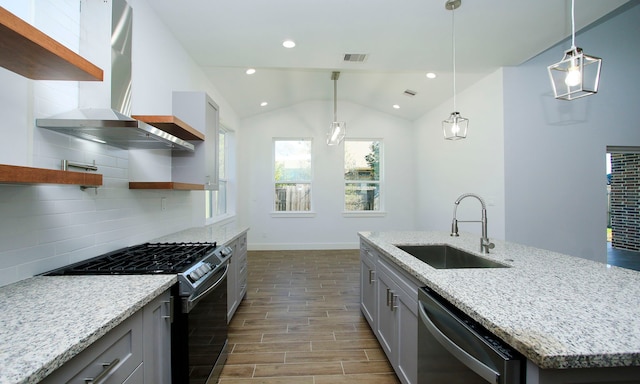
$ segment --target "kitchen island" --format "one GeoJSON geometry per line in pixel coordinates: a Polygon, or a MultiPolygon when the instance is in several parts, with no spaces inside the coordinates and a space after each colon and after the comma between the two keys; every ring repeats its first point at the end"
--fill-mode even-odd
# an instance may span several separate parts
{"type": "Polygon", "coordinates": [[[570,382],[619,382],[618,374],[628,382],[630,377],[640,382],[640,272],[614,267],[588,260],[503,241],[495,241],[495,248],[485,257],[506,265],[511,268],[463,269],[436,269],[399,249],[395,245],[423,245],[446,244],[479,255],[479,235],[462,233],[460,237],[450,237],[448,233],[438,232],[359,232],[361,240],[389,261],[424,285],[432,289],[528,358],[528,382],[552,383],[563,382],[560,376],[573,375],[570,382]]]}

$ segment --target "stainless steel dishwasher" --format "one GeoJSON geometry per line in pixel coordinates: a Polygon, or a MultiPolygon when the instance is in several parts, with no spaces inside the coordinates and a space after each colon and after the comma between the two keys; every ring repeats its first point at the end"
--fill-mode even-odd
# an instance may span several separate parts
{"type": "Polygon", "coordinates": [[[484,384],[488,383],[503,384],[515,384],[524,382],[525,358],[430,289],[425,287],[419,290],[418,362],[418,384],[484,384]]]}

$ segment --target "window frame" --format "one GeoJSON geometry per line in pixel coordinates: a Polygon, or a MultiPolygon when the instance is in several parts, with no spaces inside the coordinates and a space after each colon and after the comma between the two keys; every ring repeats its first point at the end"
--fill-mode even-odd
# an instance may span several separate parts
{"type": "Polygon", "coordinates": [[[271,217],[315,217],[313,196],[314,163],[313,159],[314,141],[312,137],[273,137],[271,144],[272,157],[271,166],[272,175],[271,178],[271,193],[273,197],[273,202],[271,208],[271,217]],[[276,180],[276,143],[284,141],[298,141],[309,142],[309,159],[310,165],[309,180],[302,180],[304,179],[280,181],[276,180]],[[309,210],[283,211],[276,210],[276,184],[308,184],[309,188],[309,210]]]}
{"type": "Polygon", "coordinates": [[[218,184],[218,190],[205,190],[205,220],[206,224],[210,224],[222,221],[236,215],[230,210],[229,191],[229,168],[228,166],[230,145],[229,144],[230,134],[232,131],[220,125],[218,135],[220,136],[224,136],[224,150],[222,154],[223,158],[221,158],[220,148],[217,148],[219,159],[219,166],[223,166],[223,172],[219,172],[220,176],[224,175],[224,177],[219,177],[218,184]],[[217,198],[219,195],[221,189],[224,189],[225,197],[225,212],[221,214],[218,210],[217,198]]]}
{"type": "Polygon", "coordinates": [[[345,138],[343,144],[342,169],[342,183],[343,217],[365,217],[386,216],[385,207],[384,194],[384,174],[385,176],[384,165],[384,140],[381,138],[376,138],[363,137],[359,138],[345,138]],[[375,142],[379,142],[379,156],[378,163],[379,173],[378,180],[350,180],[346,179],[346,165],[347,143],[350,142],[367,142],[371,143],[375,142]],[[378,201],[379,199],[378,209],[372,210],[347,210],[347,198],[346,200],[347,185],[356,183],[378,184],[378,201]]]}

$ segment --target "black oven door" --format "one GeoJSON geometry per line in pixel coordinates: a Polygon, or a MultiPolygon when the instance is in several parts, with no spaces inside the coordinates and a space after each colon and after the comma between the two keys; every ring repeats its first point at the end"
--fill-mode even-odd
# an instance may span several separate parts
{"type": "Polygon", "coordinates": [[[212,283],[190,297],[182,297],[181,305],[177,306],[172,331],[172,383],[206,384],[211,379],[212,384],[217,381],[227,356],[226,346],[228,333],[227,318],[227,264],[209,278],[212,283]]]}

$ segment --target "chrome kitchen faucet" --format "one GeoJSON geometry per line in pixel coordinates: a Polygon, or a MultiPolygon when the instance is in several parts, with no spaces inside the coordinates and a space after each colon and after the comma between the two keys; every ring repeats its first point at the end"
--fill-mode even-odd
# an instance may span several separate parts
{"type": "Polygon", "coordinates": [[[482,236],[480,240],[480,249],[481,253],[489,253],[489,249],[493,249],[495,246],[495,244],[490,242],[487,236],[487,226],[486,205],[483,199],[479,196],[475,194],[471,193],[465,193],[458,197],[454,203],[454,209],[453,214],[452,227],[450,236],[459,236],[458,231],[458,222],[480,222],[482,226],[482,236]],[[457,208],[461,201],[467,197],[474,197],[480,201],[482,208],[482,215],[481,220],[474,220],[470,221],[464,220],[457,220],[456,216],[457,208]]]}

